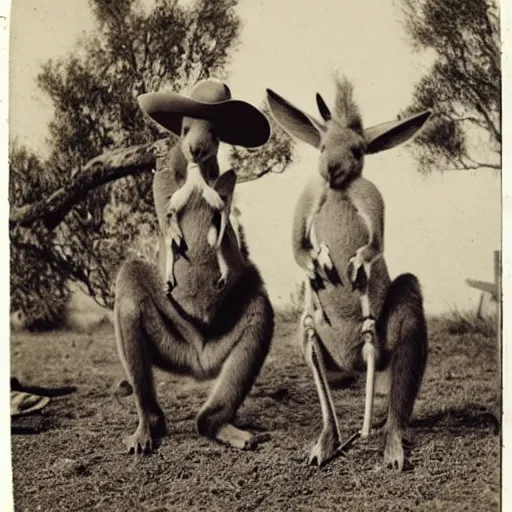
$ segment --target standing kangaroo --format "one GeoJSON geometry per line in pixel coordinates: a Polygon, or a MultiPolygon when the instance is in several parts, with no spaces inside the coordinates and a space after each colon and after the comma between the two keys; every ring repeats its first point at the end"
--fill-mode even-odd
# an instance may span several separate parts
{"type": "Polygon", "coordinates": [[[155,120],[167,128],[182,135],[181,143],[175,146],[165,167],[155,173],[153,190],[160,232],[159,268],[141,260],[130,260],[121,267],[115,287],[115,330],[119,355],[134,390],[139,422],[136,432],[125,440],[128,450],[135,453],[152,451],[155,440],[165,433],[165,417],[157,401],[153,380],[153,366],[200,380],[216,378],[215,385],[196,419],[197,433],[239,448],[252,448],[259,438],[235,427],[232,422],[239,407],[251,389],[269,350],[274,328],[274,314],[258,270],[249,259],[246,247],[229,220],[236,175],[232,170],[220,175],[216,155],[219,140],[234,144],[253,146],[265,143],[270,133],[268,121],[258,110],[246,103],[228,99],[228,87],[209,80],[198,83],[193,99],[170,93],[153,93],[140,98],[141,107],[155,120]],[[203,188],[192,187],[179,212],[180,232],[183,242],[179,255],[173,263],[173,287],[165,288],[167,252],[174,249],[166,244],[175,233],[174,216],[167,217],[169,200],[186,179],[188,154],[197,163],[210,191],[218,195],[226,211],[228,219],[221,235],[220,213],[205,197],[203,188]]]}
{"type": "MultiPolygon", "coordinates": [[[[310,454],[310,463],[321,465],[333,457],[340,448],[340,431],[330,392],[328,370],[349,372],[370,370],[375,366],[379,376],[389,373],[388,413],[385,428],[384,464],[401,471],[404,466],[403,438],[408,427],[427,361],[427,331],[421,291],[417,278],[411,274],[404,274],[391,281],[383,255],[384,227],[384,204],[381,194],[372,183],[361,177],[365,155],[394,147],[408,139],[418,131],[429,116],[428,112],[416,115],[404,120],[386,123],[365,130],[348,79],[337,79],[335,105],[332,113],[318,93],[317,102],[323,123],[306,114],[272,91],[267,89],[269,106],[276,119],[289,133],[320,150],[319,174],[309,181],[297,202],[293,224],[293,248],[296,261],[306,272],[308,279],[306,307],[301,322],[302,348],[305,358],[313,373],[320,400],[324,427],[310,454]],[[363,342],[369,333],[371,343],[363,342]]],[[[367,404],[370,408],[373,397],[373,374],[367,385],[367,404]]],[[[365,428],[369,431],[369,415],[365,412],[365,428]]]]}

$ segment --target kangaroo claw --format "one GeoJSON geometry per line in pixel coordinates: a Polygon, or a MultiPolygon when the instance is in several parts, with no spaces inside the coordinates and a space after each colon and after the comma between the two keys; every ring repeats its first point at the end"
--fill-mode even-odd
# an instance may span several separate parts
{"type": "Polygon", "coordinates": [[[319,270],[316,260],[311,260],[307,267],[306,274],[309,281],[313,290],[316,291],[325,288],[324,281],[321,276],[319,270]]]}
{"type": "Polygon", "coordinates": [[[319,247],[319,249],[316,255],[316,259],[319,265],[326,269],[331,270],[334,266],[330,254],[328,247],[325,243],[322,242],[319,247]]]}
{"type": "Polygon", "coordinates": [[[364,290],[368,286],[368,282],[370,274],[370,263],[364,261],[359,252],[350,259],[347,268],[347,272],[350,281],[352,285],[353,290],[364,290]]]}
{"type": "Polygon", "coordinates": [[[163,289],[165,295],[168,296],[170,295],[174,287],[174,283],[173,285],[170,281],[166,281],[164,284],[163,289]]]}
{"type": "Polygon", "coordinates": [[[327,245],[322,242],[317,251],[312,252],[312,260],[308,267],[307,274],[314,290],[316,290],[325,288],[325,283],[329,282],[334,285],[343,284],[338,272],[332,261],[327,245]]]}

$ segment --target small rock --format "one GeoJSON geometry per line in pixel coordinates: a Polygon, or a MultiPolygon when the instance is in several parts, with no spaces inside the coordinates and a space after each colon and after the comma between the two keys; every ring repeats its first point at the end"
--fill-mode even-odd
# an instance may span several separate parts
{"type": "Polygon", "coordinates": [[[63,458],[65,459],[60,459],[53,464],[52,469],[56,472],[62,475],[67,477],[77,475],[82,475],[86,473],[86,468],[82,461],[71,459],[63,458]]]}
{"type": "Polygon", "coordinates": [[[131,384],[126,380],[123,380],[119,382],[119,383],[116,390],[115,389],[115,394],[120,397],[125,397],[129,396],[133,394],[133,388],[131,384]]]}

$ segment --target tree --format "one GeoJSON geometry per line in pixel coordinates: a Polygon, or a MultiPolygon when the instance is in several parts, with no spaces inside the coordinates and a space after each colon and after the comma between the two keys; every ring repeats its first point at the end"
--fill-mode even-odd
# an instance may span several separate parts
{"type": "MultiPolygon", "coordinates": [[[[36,225],[30,230],[15,226],[11,232],[11,238],[16,242],[11,245],[10,256],[11,277],[10,284],[11,311],[23,311],[29,327],[40,328],[57,325],[61,320],[70,294],[65,282],[69,276],[64,266],[56,264],[56,258],[45,257],[56,249],[55,237],[48,234],[46,230],[36,225]],[[50,295],[52,300],[47,300],[50,295]]],[[[9,203],[15,208],[28,202],[40,199],[50,185],[51,176],[45,174],[42,164],[36,155],[14,141],[11,146],[9,156],[10,162],[9,203]]]]}
{"type": "MultiPolygon", "coordinates": [[[[47,233],[48,246],[44,257],[58,268],[67,268],[66,275],[84,284],[88,292],[101,304],[111,307],[113,300],[113,278],[120,263],[129,253],[147,249],[148,241],[155,233],[156,223],[152,198],[150,170],[154,168],[158,156],[166,153],[175,142],[175,137],[145,119],[136,101],[138,94],[162,89],[181,90],[210,75],[225,79],[227,66],[239,39],[241,22],[236,12],[237,0],[200,0],[184,5],[176,0],[156,0],[153,8],[148,9],[136,0],[89,0],[97,23],[96,30],[78,43],[73,53],[59,60],[47,62],[38,77],[38,85],[52,100],[55,111],[49,127],[50,157],[44,162],[39,162],[39,172],[48,177],[39,195],[12,205],[10,218],[12,245],[20,244],[26,230],[47,233]]],[[[283,135],[277,130],[264,150],[240,154],[234,161],[239,167],[241,181],[254,178],[272,169],[264,162],[284,161],[277,153],[284,150],[284,160],[288,161],[283,135]]],[[[31,187],[30,179],[22,186],[31,187]]]]}
{"type": "Polygon", "coordinates": [[[406,31],[410,37],[414,50],[432,58],[430,69],[414,88],[413,101],[404,114],[430,109],[434,114],[424,130],[415,140],[413,150],[418,160],[420,170],[426,172],[438,168],[472,169],[479,168],[501,169],[501,84],[499,16],[497,0],[400,0],[406,31]]]}

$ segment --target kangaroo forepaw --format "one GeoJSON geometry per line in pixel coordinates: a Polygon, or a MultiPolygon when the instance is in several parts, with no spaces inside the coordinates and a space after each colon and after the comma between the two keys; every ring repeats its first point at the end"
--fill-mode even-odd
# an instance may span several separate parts
{"type": "Polygon", "coordinates": [[[173,288],[174,290],[175,284],[175,283],[173,284],[172,282],[168,281],[167,280],[164,284],[163,289],[164,294],[167,296],[171,295],[173,288]]]}
{"type": "Polygon", "coordinates": [[[331,259],[328,247],[325,243],[321,243],[318,251],[312,251],[311,256],[311,260],[307,267],[307,275],[313,289],[317,290],[325,288],[325,283],[330,283],[334,285],[343,283],[331,259]]]}
{"type": "Polygon", "coordinates": [[[328,430],[324,430],[317,441],[313,446],[310,452],[308,461],[309,465],[321,466],[331,460],[340,453],[340,436],[336,431],[328,430]]]}
{"type": "Polygon", "coordinates": [[[152,452],[156,446],[159,439],[163,437],[167,432],[165,417],[162,411],[158,408],[140,420],[137,428],[134,434],[125,438],[124,443],[127,448],[129,454],[147,454],[152,452]]]}
{"type": "Polygon", "coordinates": [[[305,312],[307,313],[304,313],[302,318],[301,321],[302,326],[307,335],[308,331],[308,330],[315,331],[315,324],[313,316],[309,312],[305,312]]]}
{"type": "Polygon", "coordinates": [[[355,256],[350,259],[347,268],[347,274],[352,285],[353,289],[363,290],[367,287],[370,274],[370,268],[371,264],[363,260],[360,252],[357,252],[355,256]]]}
{"type": "Polygon", "coordinates": [[[318,263],[321,268],[329,270],[333,268],[334,266],[330,256],[330,253],[327,245],[322,242],[319,247],[318,253],[316,255],[316,259],[318,263]]]}
{"type": "Polygon", "coordinates": [[[220,211],[224,209],[225,203],[219,195],[216,190],[208,186],[204,186],[202,192],[202,196],[213,209],[220,211]]]}
{"type": "Polygon", "coordinates": [[[318,262],[318,266],[325,281],[327,281],[335,285],[338,284],[342,284],[342,281],[332,261],[328,247],[323,241],[320,245],[319,250],[316,257],[316,261],[318,262]]]}
{"type": "Polygon", "coordinates": [[[178,249],[183,245],[184,239],[183,234],[179,225],[178,219],[177,210],[170,208],[167,215],[168,226],[167,227],[167,243],[169,247],[174,247],[178,249]]]}
{"type": "Polygon", "coordinates": [[[173,193],[169,200],[168,207],[168,217],[170,213],[177,213],[181,211],[186,203],[191,193],[191,188],[186,182],[185,185],[180,188],[173,193]]]}

